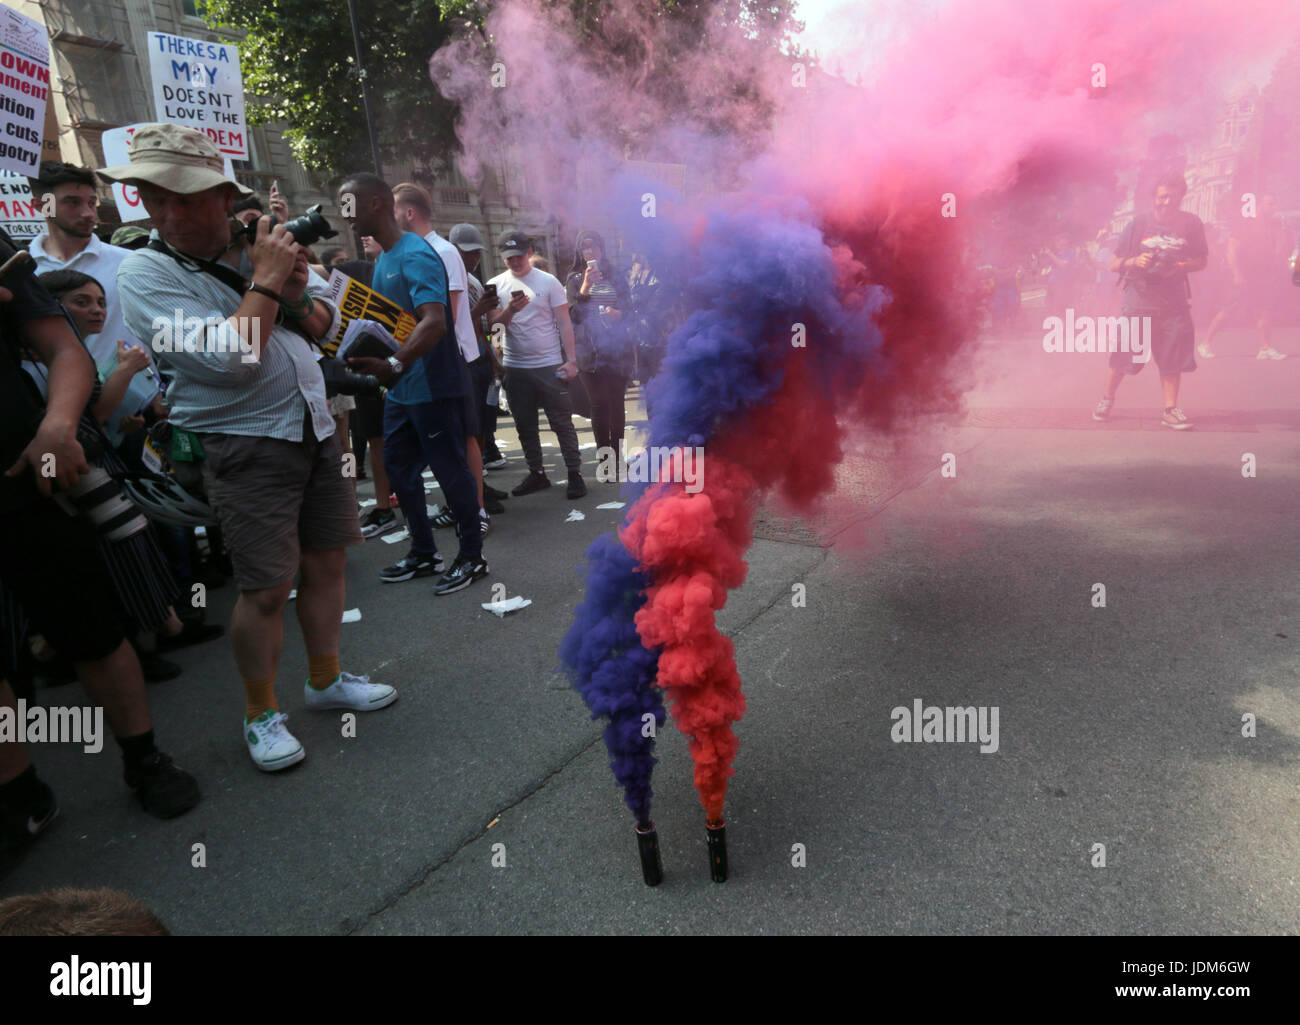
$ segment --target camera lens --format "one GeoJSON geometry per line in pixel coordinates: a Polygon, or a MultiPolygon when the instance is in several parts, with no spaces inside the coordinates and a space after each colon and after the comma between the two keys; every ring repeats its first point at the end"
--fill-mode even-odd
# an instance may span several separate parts
{"type": "Polygon", "coordinates": [[[322,213],[321,203],[307,209],[305,214],[286,223],[286,229],[298,244],[309,247],[321,239],[334,238],[338,233],[330,225],[322,213]]]}
{"type": "Polygon", "coordinates": [[[105,540],[112,542],[121,541],[147,528],[147,520],[137,507],[124,495],[121,485],[100,467],[92,466],[89,472],[81,475],[76,484],[64,493],[79,513],[87,518],[105,540]]]}

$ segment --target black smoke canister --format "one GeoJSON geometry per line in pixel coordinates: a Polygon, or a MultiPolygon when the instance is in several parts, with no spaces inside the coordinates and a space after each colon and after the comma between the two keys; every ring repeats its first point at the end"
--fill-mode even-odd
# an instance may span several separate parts
{"type": "Polygon", "coordinates": [[[727,881],[728,875],[728,865],[726,844],[725,821],[721,820],[716,823],[706,822],[706,831],[709,854],[711,877],[713,882],[720,883],[727,881]]]}
{"type": "Polygon", "coordinates": [[[635,828],[645,885],[656,886],[662,882],[663,870],[656,830],[653,821],[645,823],[638,823],[635,828]]]}

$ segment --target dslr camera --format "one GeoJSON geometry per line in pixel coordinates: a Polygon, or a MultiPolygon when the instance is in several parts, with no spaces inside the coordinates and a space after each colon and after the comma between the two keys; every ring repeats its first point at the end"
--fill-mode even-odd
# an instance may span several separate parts
{"type": "MultiPolygon", "coordinates": [[[[308,208],[305,214],[285,222],[286,231],[302,246],[310,246],[321,240],[336,237],[338,232],[332,228],[322,213],[322,204],[308,208]]],[[[234,233],[234,240],[246,239],[250,245],[256,240],[259,217],[246,225],[236,223],[237,229],[234,233]]],[[[270,215],[272,226],[280,222],[274,215],[270,215]]]]}

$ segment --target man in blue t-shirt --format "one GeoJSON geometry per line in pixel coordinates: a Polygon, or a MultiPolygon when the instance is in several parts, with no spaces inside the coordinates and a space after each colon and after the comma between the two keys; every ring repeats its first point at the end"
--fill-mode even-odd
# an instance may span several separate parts
{"type": "Polygon", "coordinates": [[[385,583],[442,573],[445,564],[438,553],[426,507],[422,471],[427,465],[436,476],[455,521],[461,549],[450,569],[436,582],[435,593],[442,596],[463,589],[489,573],[483,556],[476,486],[467,463],[462,405],[469,388],[467,369],[457,346],[449,305],[446,270],[440,258],[422,237],[398,228],[391,189],[377,175],[362,173],[351,175],[339,189],[340,209],[360,234],[372,236],[384,250],[373,269],[372,288],[416,317],[417,324],[400,349],[388,360],[357,356],[348,360],[355,370],[375,375],[388,389],[384,410],[384,464],[411,533],[412,549],[404,559],[380,572],[385,583]]]}

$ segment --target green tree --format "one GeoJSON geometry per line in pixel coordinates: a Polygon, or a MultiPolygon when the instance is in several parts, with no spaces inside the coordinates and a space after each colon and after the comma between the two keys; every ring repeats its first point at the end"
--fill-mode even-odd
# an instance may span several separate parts
{"type": "MultiPolygon", "coordinates": [[[[372,166],[347,4],[314,0],[199,0],[200,12],[209,26],[241,29],[246,35],[240,46],[249,117],[253,123],[283,121],[295,157],[309,169],[339,171],[372,166]]],[[[719,130],[728,128],[728,108],[751,106],[750,123],[764,120],[767,112],[745,68],[721,69],[719,93],[695,96],[676,71],[683,59],[710,60],[709,33],[730,32],[752,50],[756,61],[777,56],[800,57],[792,38],[803,26],[795,19],[793,0],[661,0],[625,7],[588,0],[546,0],[546,7],[567,7],[573,30],[624,87],[642,89],[667,108],[719,130]]],[[[389,161],[396,153],[413,160],[432,178],[448,165],[455,151],[455,105],[443,98],[428,76],[428,58],[455,34],[476,34],[485,51],[492,47],[482,27],[493,5],[485,0],[358,0],[359,29],[382,159],[389,161]]],[[[629,148],[634,148],[642,125],[623,125],[629,148]]]]}
{"type": "MultiPolygon", "coordinates": [[[[241,61],[249,118],[254,124],[283,121],[288,125],[285,134],[297,159],[308,169],[341,171],[371,168],[372,161],[347,3],[306,0],[199,0],[200,13],[209,26],[242,29],[241,61]]],[[[428,77],[428,57],[449,38],[459,19],[470,14],[474,0],[358,0],[358,19],[364,63],[382,157],[387,160],[397,153],[411,157],[434,175],[446,164],[455,108],[444,101],[428,77]]]]}

